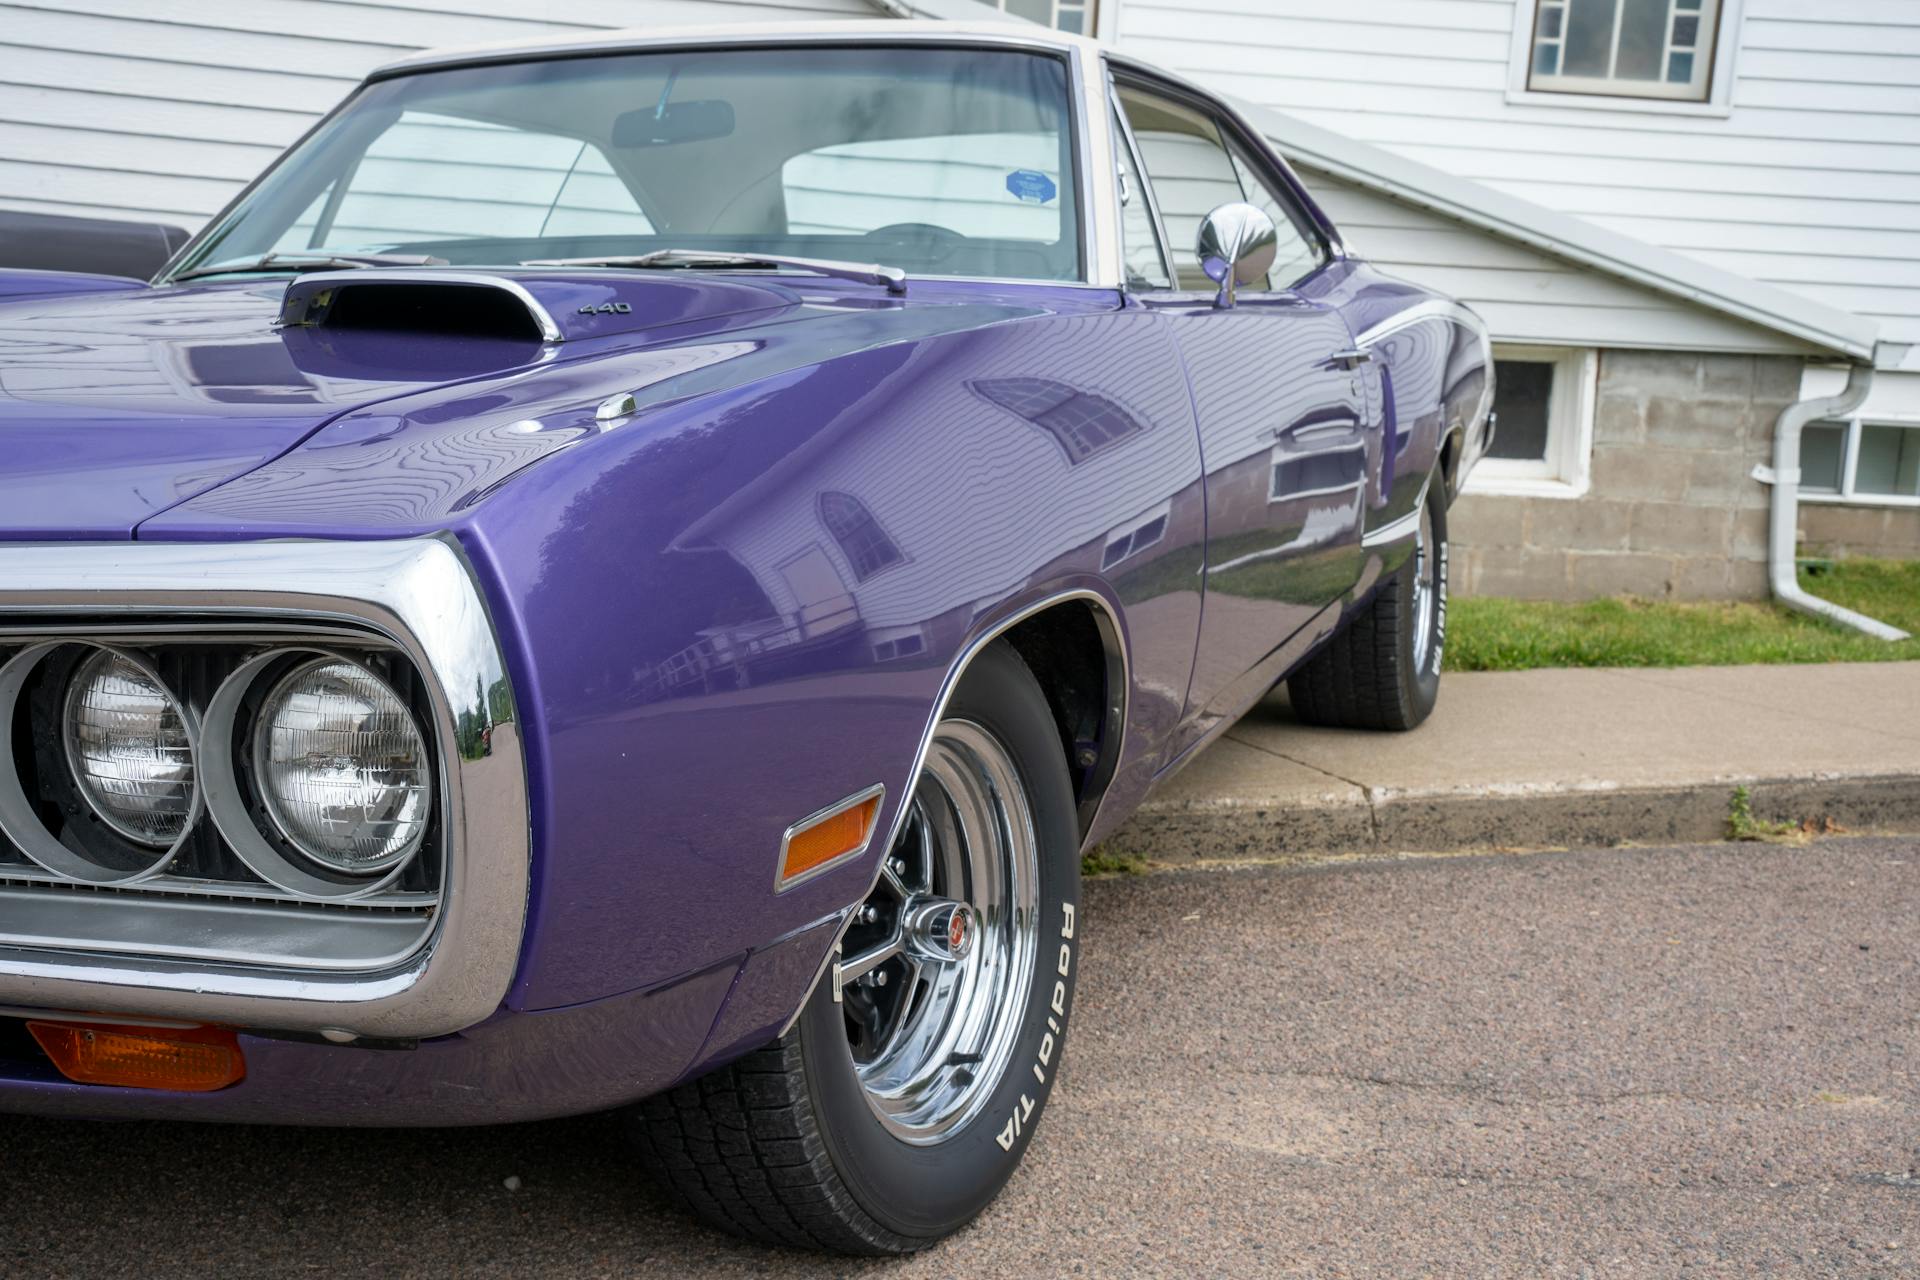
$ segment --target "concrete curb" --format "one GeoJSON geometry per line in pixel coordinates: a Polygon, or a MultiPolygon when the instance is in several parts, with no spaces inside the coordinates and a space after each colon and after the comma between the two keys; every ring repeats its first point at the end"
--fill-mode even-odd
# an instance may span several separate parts
{"type": "Polygon", "coordinates": [[[1882,775],[1723,779],[1671,787],[1493,788],[1423,792],[1357,788],[1357,800],[1327,798],[1279,806],[1235,802],[1231,797],[1144,808],[1103,845],[1104,852],[1167,864],[1274,859],[1306,855],[1448,852],[1466,849],[1601,846],[1625,843],[1693,843],[1724,839],[1731,795],[1737,785],[1749,788],[1754,816],[1772,821],[1830,823],[1855,831],[1920,831],[1920,773],[1882,775]]]}

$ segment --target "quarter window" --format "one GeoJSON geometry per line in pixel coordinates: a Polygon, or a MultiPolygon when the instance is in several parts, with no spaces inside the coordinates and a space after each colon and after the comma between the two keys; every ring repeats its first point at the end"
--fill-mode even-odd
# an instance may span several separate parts
{"type": "Polygon", "coordinates": [[[853,569],[857,579],[863,581],[904,558],[896,545],[880,526],[863,503],[851,495],[837,491],[826,491],[819,496],[819,509],[822,522],[833,536],[853,569]]]}
{"type": "Polygon", "coordinates": [[[1123,123],[1116,112],[1113,123],[1121,201],[1120,225],[1123,262],[1129,289],[1171,289],[1172,283],[1158,239],[1145,180],[1132,153],[1123,123]]]}
{"type": "Polygon", "coordinates": [[[1495,438],[1487,454],[1472,471],[1466,484],[1471,491],[1555,497],[1577,497],[1588,489],[1597,358],[1592,350],[1526,347],[1496,347],[1495,438]]]}
{"type": "Polygon", "coordinates": [[[1531,91],[1637,97],[1699,102],[1708,100],[1722,0],[1536,0],[1526,84],[1531,91]]]}

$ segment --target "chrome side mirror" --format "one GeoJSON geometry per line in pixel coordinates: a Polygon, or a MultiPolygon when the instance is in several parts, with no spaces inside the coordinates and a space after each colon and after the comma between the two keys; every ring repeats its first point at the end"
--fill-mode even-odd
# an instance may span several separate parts
{"type": "Polygon", "coordinates": [[[1198,229],[1196,255],[1206,275],[1220,285],[1215,306],[1222,308],[1234,306],[1236,287],[1261,281],[1273,265],[1277,252],[1277,229],[1272,219],[1257,207],[1238,201],[1220,205],[1205,216],[1198,229]]]}

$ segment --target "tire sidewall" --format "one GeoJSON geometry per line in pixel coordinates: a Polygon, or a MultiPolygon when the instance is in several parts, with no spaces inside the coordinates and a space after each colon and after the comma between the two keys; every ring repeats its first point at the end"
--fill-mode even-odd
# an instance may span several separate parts
{"type": "Polygon", "coordinates": [[[1436,478],[1425,499],[1432,530],[1429,565],[1435,579],[1427,603],[1431,617],[1432,639],[1423,662],[1415,652],[1415,634],[1417,630],[1415,581],[1419,568],[1413,555],[1408,557],[1397,585],[1407,625],[1401,629],[1400,669],[1407,674],[1407,694],[1413,708],[1415,721],[1424,719],[1437,703],[1446,637],[1447,589],[1450,565],[1446,501],[1436,478]]]}
{"type": "Polygon", "coordinates": [[[885,1228],[905,1237],[931,1240],[949,1233],[976,1216],[995,1196],[1018,1165],[1049,1098],[1061,1059],[1079,965],[1079,843],[1075,808],[1059,735],[1038,684],[1011,647],[997,643],[983,650],[966,672],[942,718],[971,720],[993,734],[1005,748],[1025,787],[1036,839],[1040,917],[1034,969],[1025,994],[1026,1007],[1005,1074],[976,1115],[935,1145],[914,1145],[895,1136],[874,1116],[853,1068],[841,1008],[833,999],[832,980],[820,982],[801,1017],[800,1036],[806,1076],[823,1143],[839,1176],[859,1206],[885,1228]]]}

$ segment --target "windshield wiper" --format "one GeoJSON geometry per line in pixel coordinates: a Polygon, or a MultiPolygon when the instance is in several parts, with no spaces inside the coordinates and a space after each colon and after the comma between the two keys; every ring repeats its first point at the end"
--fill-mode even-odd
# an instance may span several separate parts
{"type": "Polygon", "coordinates": [[[315,270],[348,269],[388,266],[448,266],[447,260],[429,255],[368,253],[296,253],[270,252],[255,258],[195,268],[173,275],[171,282],[213,275],[256,273],[301,272],[315,270]]]}
{"type": "Polygon", "coordinates": [[[903,270],[885,265],[756,253],[740,253],[671,248],[638,255],[535,260],[523,261],[522,266],[569,266],[622,268],[789,267],[831,277],[884,286],[892,293],[905,293],[908,278],[903,270]]]}

